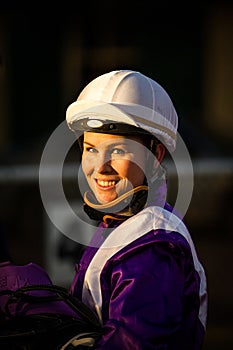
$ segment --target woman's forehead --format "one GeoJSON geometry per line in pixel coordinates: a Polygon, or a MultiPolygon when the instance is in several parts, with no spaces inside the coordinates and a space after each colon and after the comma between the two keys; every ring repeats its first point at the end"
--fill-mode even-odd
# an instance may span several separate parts
{"type": "Polygon", "coordinates": [[[142,141],[140,137],[133,135],[123,135],[106,133],[84,132],[84,142],[89,142],[93,144],[97,143],[110,142],[125,142],[128,140],[134,140],[138,142],[142,143],[142,141]]]}

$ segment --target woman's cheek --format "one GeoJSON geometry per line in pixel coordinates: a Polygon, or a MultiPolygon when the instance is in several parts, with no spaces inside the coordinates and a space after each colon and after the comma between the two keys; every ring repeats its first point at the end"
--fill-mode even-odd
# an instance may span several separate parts
{"type": "Polygon", "coordinates": [[[86,176],[93,172],[93,161],[92,161],[86,157],[84,156],[82,159],[82,168],[83,172],[86,176]]]}

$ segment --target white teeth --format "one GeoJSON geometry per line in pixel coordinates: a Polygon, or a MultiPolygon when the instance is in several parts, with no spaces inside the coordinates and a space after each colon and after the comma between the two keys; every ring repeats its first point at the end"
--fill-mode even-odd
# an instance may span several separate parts
{"type": "Polygon", "coordinates": [[[109,181],[97,180],[97,182],[100,186],[105,187],[107,187],[114,186],[116,182],[114,181],[109,181]]]}

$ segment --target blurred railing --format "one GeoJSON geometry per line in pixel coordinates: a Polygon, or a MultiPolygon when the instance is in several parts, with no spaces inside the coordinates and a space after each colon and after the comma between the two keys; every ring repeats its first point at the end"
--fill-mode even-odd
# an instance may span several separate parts
{"type": "MultiPolygon", "coordinates": [[[[28,164],[24,165],[20,165],[0,166],[0,183],[21,182],[27,183],[32,182],[38,181],[39,175],[39,165],[28,164]]],[[[204,158],[202,159],[196,159],[192,161],[193,168],[194,174],[201,175],[211,175],[224,174],[228,175],[233,174],[233,158],[204,158]]],[[[63,174],[63,180],[71,180],[77,178],[77,171],[79,164],[77,163],[68,163],[64,165],[63,174]]],[[[51,180],[57,177],[58,166],[49,166],[46,171],[43,171],[44,180],[51,180]]],[[[175,166],[168,162],[166,165],[169,170],[169,175],[175,175],[176,171],[175,166]]],[[[182,168],[185,174],[186,164],[184,161],[182,168]]]]}

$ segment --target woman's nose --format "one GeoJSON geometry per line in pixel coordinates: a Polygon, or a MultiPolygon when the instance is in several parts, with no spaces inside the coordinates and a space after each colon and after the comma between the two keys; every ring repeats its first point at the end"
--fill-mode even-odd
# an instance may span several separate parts
{"type": "Polygon", "coordinates": [[[98,154],[98,155],[95,166],[96,170],[96,172],[101,173],[107,173],[111,171],[112,169],[111,163],[111,159],[109,155],[106,153],[102,153],[104,154],[98,154]]]}

